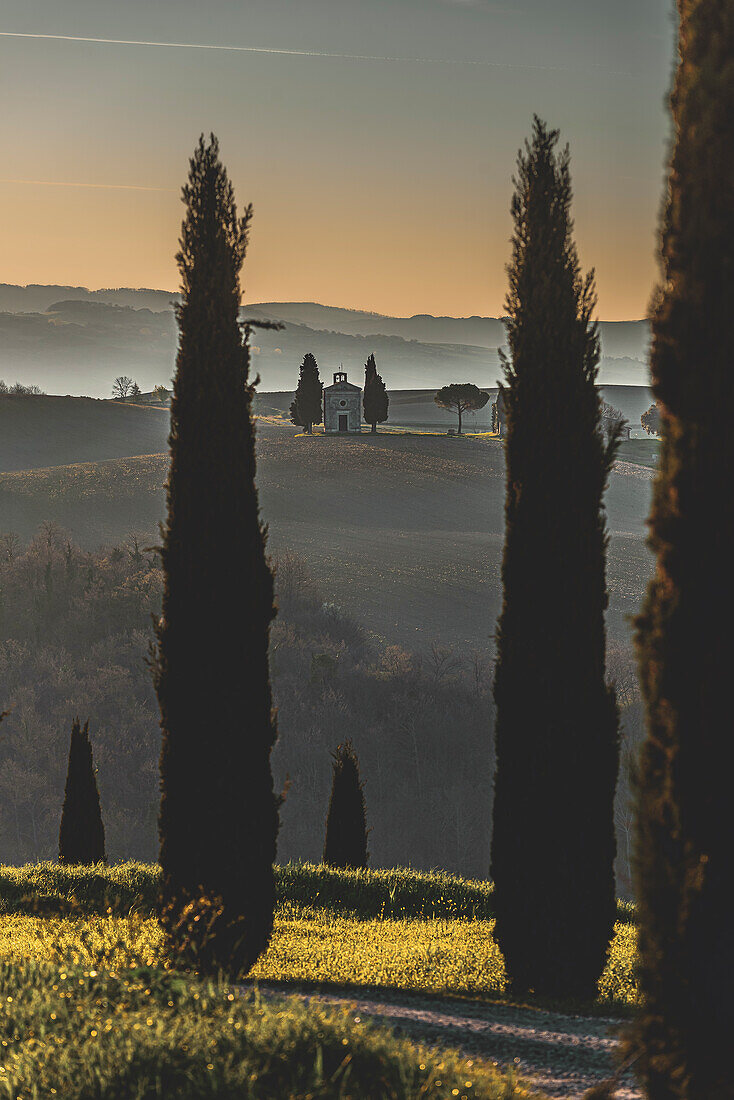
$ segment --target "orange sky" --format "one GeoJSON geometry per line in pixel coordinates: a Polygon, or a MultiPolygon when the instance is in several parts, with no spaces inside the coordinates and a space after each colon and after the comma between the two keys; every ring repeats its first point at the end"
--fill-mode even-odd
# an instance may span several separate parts
{"type": "MultiPolygon", "coordinates": [[[[7,108],[0,121],[4,154],[0,177],[0,282],[176,288],[175,252],[182,211],[178,193],[199,131],[215,128],[241,205],[252,200],[256,210],[244,279],[246,300],[311,300],[396,314],[501,314],[510,228],[508,212],[515,153],[538,109],[571,143],[577,234],[583,265],[596,267],[602,318],[643,317],[655,279],[655,229],[664,174],[666,123],[663,102],[671,61],[671,36],[666,4],[655,0],[644,14],[625,0],[616,5],[619,27],[600,0],[559,0],[553,21],[538,0],[515,10],[476,0],[377,0],[339,5],[333,0],[253,0],[240,28],[225,0],[212,0],[206,11],[181,0],[177,42],[244,42],[337,52],[340,57],[271,55],[0,36],[0,95],[7,108]]],[[[160,4],[40,0],[32,6],[8,0],[0,31],[171,41],[160,4]]]]}

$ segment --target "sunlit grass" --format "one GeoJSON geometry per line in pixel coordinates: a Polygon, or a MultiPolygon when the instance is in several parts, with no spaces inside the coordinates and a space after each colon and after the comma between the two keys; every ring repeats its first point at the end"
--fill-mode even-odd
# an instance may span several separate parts
{"type": "MultiPolygon", "coordinates": [[[[410,868],[341,870],[318,864],[294,862],[275,867],[276,897],[278,905],[317,909],[366,920],[381,918],[491,919],[494,915],[493,884],[485,880],[470,880],[442,871],[422,872],[410,868]]],[[[132,911],[146,916],[155,913],[160,880],[159,866],[130,861],[109,866],[66,866],[50,862],[20,866],[0,866],[0,912],[53,913],[63,912],[127,915],[132,911]]],[[[617,919],[624,923],[634,921],[634,906],[629,902],[617,900],[617,919]]],[[[569,920],[573,919],[573,904],[569,903],[569,920]]]]}
{"type": "MultiPolygon", "coordinates": [[[[493,938],[493,920],[402,919],[368,920],[336,916],[327,911],[308,911],[286,906],[278,909],[271,945],[251,974],[262,981],[371,987],[456,996],[501,996],[506,990],[505,962],[493,938]]],[[[15,915],[0,917],[0,958],[17,961],[37,960],[103,967],[164,966],[163,937],[156,919],[148,917],[39,917],[15,915]]],[[[633,973],[637,940],[633,926],[618,923],[606,968],[600,982],[600,1000],[626,1006],[636,1004],[637,994],[633,973]]]]}
{"type": "Polygon", "coordinates": [[[375,1026],[347,1010],[283,999],[262,999],[218,983],[201,982],[163,971],[116,971],[32,963],[9,964],[0,960],[0,1096],[15,1100],[56,1096],[69,1100],[140,1100],[156,1097],[175,1097],[179,1100],[230,1100],[234,1097],[275,1097],[291,1100],[413,1100],[427,1097],[490,1100],[519,1100],[531,1094],[512,1077],[452,1051],[429,1050],[375,1026]]]}
{"type": "MultiPolygon", "coordinates": [[[[502,997],[506,987],[504,961],[493,938],[493,888],[490,882],[465,880],[445,873],[419,873],[406,868],[372,871],[339,871],[320,865],[297,863],[276,868],[277,910],[271,947],[258,963],[252,975],[264,981],[379,987],[444,995],[502,997]]],[[[164,965],[163,940],[155,915],[160,872],[156,866],[137,863],[90,867],[67,867],[49,863],[16,868],[0,867],[0,958],[115,967],[164,965]]],[[[601,1002],[628,1008],[638,1001],[635,981],[636,937],[633,905],[619,901],[615,936],[599,987],[601,1002]]],[[[568,920],[575,920],[574,907],[569,907],[568,920]]]]}
{"type": "Polygon", "coordinates": [[[505,984],[504,961],[491,935],[494,921],[390,920],[363,921],[317,913],[295,913],[279,913],[271,946],[253,971],[253,976],[263,980],[308,982],[371,986],[436,993],[471,994],[482,992],[501,993],[505,984]]]}
{"type": "Polygon", "coordinates": [[[75,965],[110,966],[115,968],[161,965],[163,957],[163,938],[158,920],[154,918],[98,916],[70,918],[66,917],[36,917],[24,915],[0,916],[0,958],[15,962],[40,961],[75,965]]]}

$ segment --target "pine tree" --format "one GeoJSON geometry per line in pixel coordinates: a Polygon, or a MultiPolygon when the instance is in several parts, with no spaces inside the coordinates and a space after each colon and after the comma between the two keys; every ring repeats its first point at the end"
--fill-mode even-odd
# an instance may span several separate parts
{"type": "Polygon", "coordinates": [[[350,740],[338,746],[333,755],[333,775],[332,788],[327,818],[323,860],[325,864],[339,868],[366,868],[368,863],[366,816],[364,798],[358,760],[350,740]]]}
{"type": "Polygon", "coordinates": [[[290,418],[292,423],[299,426],[305,427],[307,433],[312,434],[312,425],[321,423],[323,415],[323,385],[320,379],[316,359],[311,353],[307,353],[299,370],[299,379],[293,402],[290,407],[290,418]]]}
{"type": "Polygon", "coordinates": [[[67,774],[59,837],[59,862],[70,864],[93,864],[106,861],[104,829],[101,814],[100,803],[87,722],[82,730],[78,716],[72,724],[67,774]]]}
{"type": "Polygon", "coordinates": [[[377,372],[374,354],[370,354],[365,366],[365,381],[363,395],[363,413],[365,423],[370,424],[372,433],[377,432],[377,424],[385,422],[388,418],[389,399],[383,379],[377,372]]]}
{"type": "Polygon", "coordinates": [[[734,331],[732,327],[734,212],[732,200],[734,89],[734,5],[713,0],[680,0],[680,62],[671,101],[677,140],[672,156],[668,202],[662,228],[663,289],[653,316],[652,379],[662,421],[662,443],[651,517],[651,545],[658,563],[638,625],[638,646],[648,732],[638,765],[635,888],[638,903],[641,1005],[631,1048],[649,1100],[721,1100],[732,1095],[729,1002],[734,973],[730,899],[734,888],[734,848],[731,821],[730,729],[731,671],[734,664],[734,578],[729,567],[734,543],[734,500],[723,478],[733,468],[734,446],[729,417],[734,397],[734,331]]]}
{"type": "Polygon", "coordinates": [[[516,988],[551,995],[593,998],[615,920],[613,800],[618,766],[618,716],[614,693],[605,682],[606,536],[602,497],[618,438],[603,440],[596,384],[599,356],[593,272],[583,279],[572,234],[569,153],[557,150],[558,134],[536,117],[531,140],[519,154],[511,210],[515,226],[506,305],[511,362],[505,360],[502,393],[506,415],[506,536],[502,572],[505,596],[497,636],[498,654],[494,690],[496,705],[496,764],[492,865],[496,889],[497,937],[516,988]]]}
{"type": "Polygon", "coordinates": [[[434,396],[434,402],[440,407],[456,411],[458,415],[458,425],[457,434],[462,435],[462,419],[465,412],[477,411],[485,406],[489,400],[489,394],[481,390],[472,383],[454,383],[441,388],[434,396]]]}
{"type": "Polygon", "coordinates": [[[245,973],[269,942],[273,924],[275,858],[278,815],[269,759],[276,735],[268,665],[269,626],[274,614],[272,574],[265,557],[265,532],[259,518],[248,345],[237,321],[241,294],[239,273],[245,257],[251,208],[239,219],[232,189],[213,134],[208,145],[200,138],[182,195],[186,210],[177,260],[182,278],[182,300],[176,311],[180,334],[171,411],[171,456],[162,555],[165,584],[154,671],[162,726],[160,834],[164,921],[172,954],[195,961],[198,969],[245,973]],[[198,905],[207,919],[196,919],[198,905]]]}

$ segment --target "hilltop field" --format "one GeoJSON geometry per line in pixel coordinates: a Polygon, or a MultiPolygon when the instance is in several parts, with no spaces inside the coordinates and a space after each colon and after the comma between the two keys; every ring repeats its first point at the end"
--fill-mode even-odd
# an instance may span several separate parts
{"type": "MultiPolygon", "coordinates": [[[[434,402],[435,389],[403,389],[390,391],[390,414],[388,423],[380,427],[381,432],[404,428],[443,431],[456,427],[457,417],[451,411],[438,407],[434,402]]],[[[602,385],[601,390],[603,399],[619,410],[635,432],[641,432],[640,416],[649,408],[653,401],[652,392],[644,385],[602,385]]],[[[255,411],[260,414],[288,419],[290,404],[294,395],[289,391],[258,393],[255,399],[255,411]]],[[[488,431],[491,424],[491,406],[497,395],[497,387],[484,388],[490,394],[490,402],[482,409],[475,413],[464,413],[464,430],[470,433],[488,431]]]]}
{"type": "MultiPolygon", "coordinates": [[[[263,518],[269,523],[271,551],[293,550],[302,556],[327,597],[362,622],[375,635],[419,649],[436,639],[466,651],[489,649],[499,608],[504,496],[503,446],[495,439],[384,432],[348,438],[297,435],[292,426],[271,416],[258,421],[258,477],[263,518]]],[[[162,410],[85,399],[37,398],[0,398],[0,471],[0,531],[14,531],[25,541],[46,521],[56,521],[84,548],[120,542],[134,534],[148,546],[164,513],[167,417],[162,410]]],[[[627,617],[636,611],[652,567],[645,541],[656,441],[634,440],[624,446],[607,495],[610,537],[610,637],[624,645],[629,634],[627,617]]]]}

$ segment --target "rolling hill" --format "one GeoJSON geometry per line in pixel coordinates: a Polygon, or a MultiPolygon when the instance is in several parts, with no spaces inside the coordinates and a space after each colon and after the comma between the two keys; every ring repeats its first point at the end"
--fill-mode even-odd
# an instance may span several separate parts
{"type": "MultiPolygon", "coordinates": [[[[263,518],[269,523],[271,551],[293,550],[301,554],[330,600],[362,621],[374,634],[425,652],[432,641],[453,645],[463,654],[491,649],[500,598],[500,569],[504,521],[504,463],[502,447],[494,440],[399,434],[335,438],[298,436],[290,426],[261,420],[258,424],[258,480],[263,518]]],[[[26,539],[46,520],[55,520],[86,548],[123,541],[133,533],[148,544],[157,540],[157,522],[163,517],[166,453],[137,456],[0,474],[0,531],[13,530],[26,539]]],[[[645,542],[645,520],[649,506],[652,469],[622,461],[613,473],[607,501],[611,536],[609,574],[610,593],[609,632],[614,646],[627,648],[629,636],[628,616],[636,612],[652,566],[645,542]]],[[[64,443],[66,455],[82,459],[84,441],[76,431],[64,443]]],[[[131,409],[130,413],[150,413],[163,452],[160,410],[131,409]]],[[[127,416],[127,407],[89,402],[93,406],[127,416]]]]}
{"type": "MultiPolygon", "coordinates": [[[[134,377],[144,391],[169,382],[176,354],[177,336],[174,314],[90,301],[67,300],[52,303],[44,313],[0,313],[0,379],[37,384],[47,392],[109,396],[114,379],[119,373],[134,377]]],[[[306,351],[314,353],[326,378],[341,365],[355,377],[362,377],[367,356],[374,352],[392,386],[438,385],[470,379],[490,385],[498,373],[498,351],[464,345],[427,344],[388,335],[354,336],[285,322],[280,330],[255,328],[251,339],[253,368],[268,388],[279,389],[296,385],[299,365],[306,351]]],[[[242,315],[255,321],[266,319],[254,310],[245,310],[242,315]]]]}
{"type": "MultiPolygon", "coordinates": [[[[165,291],[121,289],[96,291],[64,286],[14,287],[0,284],[0,378],[36,384],[49,392],[108,397],[115,376],[123,372],[137,379],[143,391],[170,381],[178,338],[171,304],[177,296],[165,291]]],[[[242,318],[255,322],[252,338],[253,366],[267,390],[286,390],[294,385],[299,363],[307,350],[316,355],[325,378],[341,365],[355,377],[361,376],[368,354],[375,353],[382,374],[393,389],[411,389],[469,380],[484,386],[494,386],[500,375],[498,349],[505,341],[502,319],[486,317],[461,318],[422,316],[400,318],[309,303],[257,303],[242,308],[242,318]],[[258,321],[280,322],[280,330],[257,328],[258,321]]],[[[644,321],[601,323],[603,356],[600,377],[605,384],[647,385],[648,324],[644,321]]]]}
{"type": "Polygon", "coordinates": [[[167,448],[168,418],[167,410],[92,399],[45,396],[0,396],[0,471],[13,471],[105,460],[160,452],[167,448]]]}
{"type": "MultiPolygon", "coordinates": [[[[424,314],[400,318],[368,311],[329,306],[311,302],[268,302],[245,305],[243,312],[256,318],[278,320],[320,331],[338,332],[346,335],[365,336],[377,334],[398,336],[405,340],[441,344],[460,344],[495,349],[506,342],[502,318],[476,316],[466,317],[438,317],[424,314]]],[[[148,311],[168,311],[179,295],[173,291],[125,288],[89,290],[85,287],[0,284],[0,312],[17,313],[45,313],[53,303],[64,301],[87,301],[148,311]]],[[[649,342],[649,325],[645,320],[600,323],[604,356],[645,361],[649,342]]]]}

